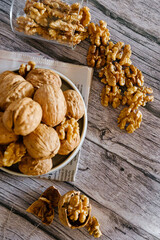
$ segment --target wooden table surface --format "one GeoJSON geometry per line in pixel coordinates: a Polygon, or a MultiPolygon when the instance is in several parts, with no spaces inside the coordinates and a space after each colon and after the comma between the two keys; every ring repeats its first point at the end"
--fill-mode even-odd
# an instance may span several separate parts
{"type": "MultiPolygon", "coordinates": [[[[92,239],[85,229],[75,230],[71,230],[61,225],[58,219],[58,215],[56,210],[54,222],[49,226],[45,226],[34,216],[26,213],[25,209],[34,201],[35,201],[46,188],[53,185],[59,188],[61,194],[73,189],[81,191],[89,197],[92,205],[93,213],[99,220],[103,234],[101,239],[120,240],[144,240],[142,239],[153,240],[160,239],[160,125],[160,61],[159,54],[160,50],[159,46],[160,42],[160,0],[147,0],[143,1],[139,0],[132,1],[124,0],[92,0],[88,2],[91,10],[93,22],[97,22],[101,19],[107,21],[111,36],[112,41],[121,41],[131,45],[133,53],[132,56],[132,62],[143,72],[145,79],[145,84],[153,88],[154,91],[155,101],[146,105],[142,110],[143,116],[143,121],[140,128],[132,134],[128,134],[117,127],[117,118],[121,108],[115,109],[110,107],[104,108],[100,102],[100,94],[103,84],[99,81],[97,72],[94,73],[89,101],[88,114],[88,128],[86,138],[83,144],[81,158],[75,183],[63,182],[58,182],[41,179],[16,177],[0,171],[0,239],[13,240],[27,239],[38,240],[49,240],[54,239],[67,240],[71,239],[78,240],[92,239]]],[[[86,65],[86,56],[89,45],[89,41],[84,41],[73,51],[65,46],[63,47],[53,44],[15,36],[10,27],[9,22],[9,11],[11,0],[0,0],[0,48],[13,51],[21,51],[41,53],[46,57],[72,63],[86,65]]]]}

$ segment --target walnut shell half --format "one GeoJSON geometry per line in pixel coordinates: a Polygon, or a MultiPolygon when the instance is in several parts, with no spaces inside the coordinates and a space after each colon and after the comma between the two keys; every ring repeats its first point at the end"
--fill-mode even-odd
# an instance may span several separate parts
{"type": "Polygon", "coordinates": [[[67,108],[66,106],[66,102],[62,91],[60,88],[55,87],[52,85],[47,85],[45,84],[37,90],[34,96],[34,100],[40,104],[42,108],[43,113],[42,118],[42,122],[52,127],[56,126],[57,125],[61,122],[62,122],[65,116],[67,108]]]}
{"type": "Polygon", "coordinates": [[[60,88],[62,84],[61,79],[58,74],[53,71],[49,69],[45,69],[37,68],[32,70],[27,74],[26,79],[26,80],[32,84],[35,88],[40,88],[42,85],[47,84],[52,84],[58,86],[60,88]]]}
{"type": "Polygon", "coordinates": [[[50,158],[56,155],[60,147],[60,143],[59,138],[57,133],[54,128],[49,127],[44,124],[40,124],[35,130],[28,135],[23,137],[23,139],[24,145],[25,145],[30,156],[34,157],[33,158],[41,160],[44,159],[50,158]]]}
{"type": "Polygon", "coordinates": [[[80,228],[86,226],[91,216],[91,203],[90,205],[89,200],[85,195],[81,195],[79,191],[73,191],[75,190],[71,191],[70,191],[61,197],[58,204],[58,208],[59,218],[62,224],[69,227],[70,228],[74,229],[76,228],[80,228]]]}
{"type": "Polygon", "coordinates": [[[67,106],[67,111],[66,116],[68,116],[70,118],[75,118],[77,120],[83,117],[83,116],[85,112],[85,108],[84,103],[81,96],[80,95],[77,91],[70,89],[71,90],[67,90],[63,92],[66,100],[67,106]]]}
{"type": "Polygon", "coordinates": [[[25,97],[30,97],[32,96],[34,91],[34,87],[21,76],[13,72],[7,71],[5,72],[3,72],[0,76],[0,108],[2,108],[4,110],[8,107],[10,103],[19,99],[21,99],[25,97]]]}
{"type": "Polygon", "coordinates": [[[4,114],[0,112],[0,144],[9,144],[9,143],[17,141],[19,137],[14,133],[13,132],[9,132],[4,126],[2,119],[3,115],[4,114]]]}
{"type": "Polygon", "coordinates": [[[42,160],[36,159],[34,159],[29,155],[28,154],[24,156],[19,164],[19,170],[23,173],[27,175],[40,175],[45,174],[51,170],[53,163],[52,165],[52,160],[51,158],[42,160]]]}
{"type": "Polygon", "coordinates": [[[5,111],[3,115],[3,123],[5,127],[6,127],[8,131],[14,131],[16,135],[21,135],[25,136],[35,130],[40,123],[42,118],[42,111],[41,107],[38,103],[34,101],[30,98],[25,97],[25,98],[15,101],[9,105],[9,106],[5,111]]]}

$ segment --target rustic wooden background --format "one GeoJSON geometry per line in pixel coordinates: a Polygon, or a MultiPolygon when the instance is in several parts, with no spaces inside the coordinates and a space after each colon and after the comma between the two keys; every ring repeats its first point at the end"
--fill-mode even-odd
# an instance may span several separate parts
{"type": "MultiPolygon", "coordinates": [[[[47,240],[54,239],[67,240],[71,239],[78,240],[92,239],[85,229],[75,230],[70,230],[62,226],[59,221],[56,211],[54,223],[48,227],[41,224],[38,219],[31,215],[26,213],[25,209],[50,185],[54,185],[60,189],[61,194],[72,189],[77,189],[81,191],[90,198],[94,213],[100,222],[103,235],[100,239],[121,240],[144,240],[142,239],[153,240],[160,239],[160,124],[160,60],[159,56],[160,48],[160,0],[134,0],[130,1],[126,0],[92,0],[88,2],[92,15],[92,20],[96,22],[101,19],[106,20],[111,34],[112,41],[123,41],[130,44],[133,52],[132,57],[133,63],[142,70],[145,77],[145,84],[153,88],[155,99],[154,103],[148,103],[146,107],[142,109],[143,117],[143,121],[140,128],[134,134],[128,134],[117,127],[116,120],[121,108],[115,110],[110,107],[106,108],[102,107],[100,103],[100,93],[103,86],[98,79],[98,75],[95,71],[93,79],[89,102],[88,115],[88,129],[86,138],[82,148],[82,153],[76,180],[74,183],[60,182],[55,182],[47,180],[32,178],[23,178],[12,176],[1,171],[0,176],[0,239],[15,240],[25,239],[38,240],[47,240]]],[[[47,57],[67,62],[86,65],[86,55],[89,44],[89,41],[84,41],[73,51],[66,47],[59,46],[49,43],[21,38],[14,35],[11,31],[9,23],[9,11],[11,0],[0,0],[0,49],[15,51],[37,52],[42,54],[47,57]]]]}

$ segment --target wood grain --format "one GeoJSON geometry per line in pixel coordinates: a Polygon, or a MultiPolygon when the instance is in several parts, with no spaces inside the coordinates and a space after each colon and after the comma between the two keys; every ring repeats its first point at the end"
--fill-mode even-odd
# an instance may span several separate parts
{"type": "MultiPolygon", "coordinates": [[[[143,121],[140,128],[134,134],[128,134],[117,127],[116,120],[121,108],[113,109],[111,107],[105,108],[100,104],[100,93],[103,86],[98,79],[98,72],[94,72],[89,102],[88,113],[88,129],[86,139],[83,145],[80,164],[76,180],[74,183],[58,182],[35,178],[21,178],[10,175],[1,171],[0,176],[1,189],[0,190],[0,209],[1,213],[0,224],[0,239],[3,239],[5,233],[5,239],[19,240],[20,239],[31,239],[35,240],[56,239],[67,240],[71,239],[82,240],[89,239],[87,231],[83,229],[72,231],[62,226],[59,221],[56,211],[54,223],[50,226],[45,226],[40,224],[39,220],[25,211],[28,206],[39,197],[42,191],[49,186],[53,184],[60,189],[61,195],[72,189],[78,189],[87,195],[91,200],[93,207],[93,213],[96,215],[100,222],[103,234],[101,239],[122,240],[128,240],[132,239],[139,240],[155,240],[160,239],[160,129],[159,125],[160,119],[160,60],[159,56],[160,48],[160,1],[156,0],[151,1],[103,0],[93,0],[88,2],[91,10],[93,22],[97,22],[101,19],[107,21],[111,36],[111,40],[115,41],[122,41],[131,45],[132,49],[132,61],[143,73],[145,77],[145,84],[152,87],[154,91],[155,101],[152,103],[148,103],[146,107],[142,109],[143,117],[143,121]],[[11,209],[10,221],[6,222],[11,209]],[[38,225],[37,229],[34,228],[38,225]]],[[[88,39],[83,42],[73,51],[67,47],[20,37],[11,32],[9,24],[9,8],[12,0],[0,0],[0,48],[5,50],[16,51],[37,52],[46,57],[77,64],[86,65],[86,56],[89,45],[88,39]]]]}

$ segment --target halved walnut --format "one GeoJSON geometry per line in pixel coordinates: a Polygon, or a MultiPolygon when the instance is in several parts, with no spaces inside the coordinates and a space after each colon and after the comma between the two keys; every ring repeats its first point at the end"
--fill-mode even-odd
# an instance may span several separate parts
{"type": "Polygon", "coordinates": [[[66,120],[65,118],[64,120],[60,125],[56,127],[56,130],[58,134],[60,141],[60,148],[58,152],[58,154],[62,155],[66,155],[70,153],[72,151],[78,146],[80,142],[79,125],[77,121],[73,118],[66,120]]]}
{"type": "Polygon", "coordinates": [[[85,195],[81,195],[80,192],[74,190],[67,193],[61,197],[58,204],[58,208],[59,218],[62,224],[69,227],[70,228],[74,229],[75,228],[80,228],[85,226],[88,222],[90,218],[91,212],[91,206],[89,202],[89,200],[85,195]]]}
{"type": "Polygon", "coordinates": [[[10,146],[9,144],[4,153],[4,155],[2,161],[2,165],[8,167],[9,167],[16,163],[21,161],[22,157],[25,155],[26,151],[26,149],[24,145],[22,144],[24,143],[16,142],[15,143],[11,143],[10,146]]]}

